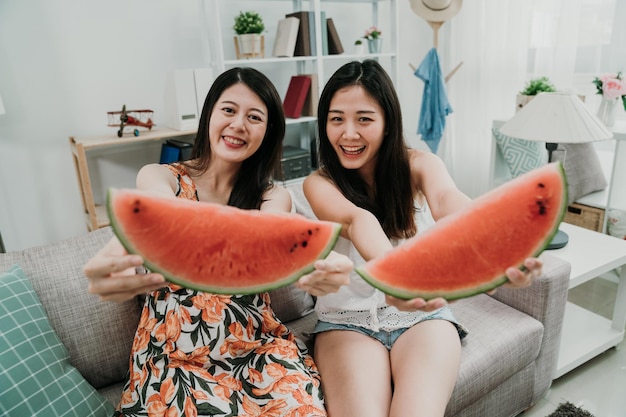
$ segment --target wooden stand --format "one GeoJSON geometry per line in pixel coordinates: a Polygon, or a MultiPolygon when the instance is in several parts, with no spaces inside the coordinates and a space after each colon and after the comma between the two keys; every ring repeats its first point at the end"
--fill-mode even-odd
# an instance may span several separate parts
{"type": "Polygon", "coordinates": [[[137,144],[146,144],[152,142],[162,142],[169,138],[177,138],[183,136],[195,135],[196,130],[179,131],[171,129],[162,128],[153,130],[135,138],[118,138],[115,134],[88,138],[79,138],[72,136],[69,137],[69,141],[81,195],[87,228],[89,232],[109,225],[109,221],[106,206],[97,204],[93,192],[87,153],[91,150],[122,147],[137,144]]]}
{"type": "Polygon", "coordinates": [[[239,40],[238,36],[234,36],[235,51],[237,59],[263,58],[265,56],[264,41],[264,37],[262,34],[260,37],[260,51],[256,52],[249,53],[245,53],[240,50],[239,40]]]}

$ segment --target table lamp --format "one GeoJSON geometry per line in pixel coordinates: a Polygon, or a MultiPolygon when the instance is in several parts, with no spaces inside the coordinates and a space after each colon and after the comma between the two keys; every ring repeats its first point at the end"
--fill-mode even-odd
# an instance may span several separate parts
{"type": "MultiPolygon", "coordinates": [[[[558,143],[585,143],[613,138],[612,132],[590,111],[575,93],[564,91],[539,93],[499,129],[502,134],[513,138],[531,141],[545,142],[548,153],[548,162],[552,162],[552,154],[558,147],[558,143]]],[[[556,249],[564,247],[568,241],[568,235],[560,229],[546,249],[556,249]]]]}

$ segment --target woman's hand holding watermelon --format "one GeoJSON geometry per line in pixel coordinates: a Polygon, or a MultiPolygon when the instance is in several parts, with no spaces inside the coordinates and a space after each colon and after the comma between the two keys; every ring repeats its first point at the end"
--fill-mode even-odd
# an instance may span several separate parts
{"type": "Polygon", "coordinates": [[[141,274],[136,274],[135,268],[142,266],[143,260],[139,255],[129,255],[117,238],[113,238],[91,259],[84,265],[84,272],[89,281],[88,292],[98,295],[102,300],[122,302],[138,295],[153,291],[163,287],[165,281],[162,275],[157,273],[141,274]]]}
{"type": "Polygon", "coordinates": [[[537,258],[527,258],[523,264],[525,270],[523,271],[515,267],[511,267],[506,270],[506,274],[509,280],[504,286],[516,288],[521,288],[530,286],[534,280],[542,274],[542,270],[543,264],[541,260],[537,258]]]}
{"type": "Polygon", "coordinates": [[[322,296],[331,293],[335,293],[339,290],[341,286],[348,284],[350,280],[349,275],[353,268],[353,263],[348,257],[333,251],[325,258],[315,262],[315,271],[302,277],[296,282],[296,286],[308,292],[314,296],[322,296]]]}

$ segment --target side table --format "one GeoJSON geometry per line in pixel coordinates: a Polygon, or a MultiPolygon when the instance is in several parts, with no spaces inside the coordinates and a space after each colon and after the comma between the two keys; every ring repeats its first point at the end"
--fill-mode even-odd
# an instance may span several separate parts
{"type": "MultiPolygon", "coordinates": [[[[618,279],[618,285],[612,321],[568,301],[566,308],[559,355],[554,379],[561,376],[608,349],[617,345],[624,339],[626,320],[626,266],[623,266],[618,279]]],[[[567,223],[561,223],[560,228],[569,235],[569,244],[563,248],[546,252],[569,262],[571,266],[570,289],[575,287],[626,264],[626,241],[567,223]]]]}

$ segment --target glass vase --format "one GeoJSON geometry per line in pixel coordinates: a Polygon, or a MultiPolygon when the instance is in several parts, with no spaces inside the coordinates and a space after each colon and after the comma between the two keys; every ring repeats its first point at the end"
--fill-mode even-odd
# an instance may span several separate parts
{"type": "Polygon", "coordinates": [[[377,38],[373,39],[368,39],[368,45],[369,53],[372,54],[380,53],[382,49],[382,38],[377,38]]]}
{"type": "Polygon", "coordinates": [[[600,120],[608,127],[614,126],[615,122],[615,115],[617,108],[619,98],[611,99],[603,97],[599,107],[597,115],[600,120]]]}

